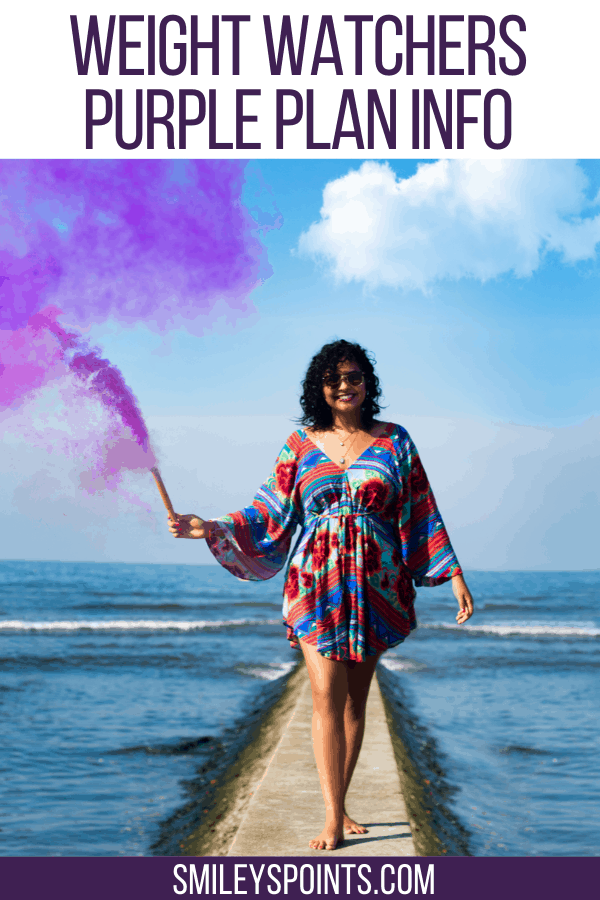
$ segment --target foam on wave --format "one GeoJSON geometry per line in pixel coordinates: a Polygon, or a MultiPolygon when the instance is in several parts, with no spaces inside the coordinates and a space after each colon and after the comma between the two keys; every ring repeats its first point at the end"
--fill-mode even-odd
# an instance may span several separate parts
{"type": "Polygon", "coordinates": [[[39,631],[49,632],[56,631],[137,631],[141,630],[164,631],[168,630],[185,632],[217,628],[251,625],[281,625],[281,619],[242,619],[208,620],[141,620],[134,620],[40,621],[8,620],[0,623],[0,631],[22,632],[39,631]]]}
{"type": "Polygon", "coordinates": [[[419,626],[421,629],[442,630],[457,630],[471,633],[492,634],[501,636],[518,635],[529,636],[574,637],[600,637],[600,629],[592,623],[579,623],[575,625],[552,625],[543,623],[537,624],[522,624],[514,623],[499,625],[500,624],[462,625],[450,623],[430,623],[419,626]]]}
{"type": "Polygon", "coordinates": [[[242,674],[268,681],[274,681],[290,672],[296,664],[295,660],[287,663],[276,663],[259,666],[249,666],[245,665],[237,667],[237,671],[242,674]]]}

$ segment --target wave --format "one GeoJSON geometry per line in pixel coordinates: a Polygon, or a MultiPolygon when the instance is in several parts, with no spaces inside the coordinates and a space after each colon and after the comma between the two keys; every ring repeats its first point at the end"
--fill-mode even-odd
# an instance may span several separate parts
{"type": "Polygon", "coordinates": [[[242,674],[269,681],[273,681],[278,679],[289,673],[296,666],[296,661],[277,664],[267,664],[263,666],[252,666],[244,665],[236,666],[236,671],[242,674]]]}
{"type": "Polygon", "coordinates": [[[385,668],[391,671],[407,671],[412,672],[421,670],[427,667],[424,664],[410,659],[402,659],[391,656],[383,656],[380,661],[385,668]]]}
{"type": "Polygon", "coordinates": [[[505,625],[486,624],[478,625],[461,625],[449,623],[431,623],[420,625],[421,629],[468,632],[475,634],[489,634],[501,636],[520,635],[526,636],[573,637],[600,637],[600,628],[592,623],[581,623],[573,625],[525,624],[512,623],[505,625]]]}
{"type": "Polygon", "coordinates": [[[184,632],[231,627],[271,625],[281,625],[281,618],[275,619],[235,619],[213,620],[137,620],[35,621],[14,620],[0,621],[0,632],[57,632],[116,631],[124,632],[133,631],[173,631],[184,632]]]}

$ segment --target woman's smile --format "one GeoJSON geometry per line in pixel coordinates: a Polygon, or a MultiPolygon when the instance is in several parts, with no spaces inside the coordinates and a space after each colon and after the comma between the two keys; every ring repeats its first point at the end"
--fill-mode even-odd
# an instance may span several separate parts
{"type": "Polygon", "coordinates": [[[357,386],[350,385],[347,378],[355,374],[362,375],[360,367],[355,363],[344,361],[339,363],[333,377],[329,372],[323,382],[323,394],[328,405],[334,409],[337,407],[339,411],[360,408],[366,397],[365,382],[357,386]],[[331,385],[327,383],[328,379],[337,377],[340,379],[337,384],[331,385]]]}

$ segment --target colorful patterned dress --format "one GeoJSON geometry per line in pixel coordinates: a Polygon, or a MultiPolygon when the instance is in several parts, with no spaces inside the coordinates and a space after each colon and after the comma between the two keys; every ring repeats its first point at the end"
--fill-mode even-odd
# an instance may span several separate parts
{"type": "Polygon", "coordinates": [[[284,590],[283,617],[289,633],[313,645],[323,656],[336,660],[364,661],[367,656],[401,643],[416,626],[413,585],[439,585],[461,572],[416,448],[405,429],[387,422],[372,444],[344,471],[329,459],[301,429],[291,434],[278,458],[273,471],[248,508],[214,520],[208,544],[216,559],[235,576],[248,580],[265,580],[275,575],[286,563],[295,529],[301,529],[288,564],[284,590]]]}

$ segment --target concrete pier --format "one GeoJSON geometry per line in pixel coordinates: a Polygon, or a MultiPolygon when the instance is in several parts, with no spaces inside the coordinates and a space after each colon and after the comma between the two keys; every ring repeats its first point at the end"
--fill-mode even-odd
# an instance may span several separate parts
{"type": "MultiPolygon", "coordinates": [[[[273,751],[264,761],[261,772],[256,766],[245,809],[239,811],[234,835],[228,847],[222,846],[221,853],[232,856],[399,856],[412,856],[416,854],[379,687],[375,676],[369,695],[365,738],[347,799],[349,814],[369,829],[366,835],[347,835],[342,846],[332,852],[309,850],[308,841],[319,834],[324,824],[324,806],[313,753],[311,731],[312,703],[308,675],[303,665],[294,676],[293,694],[279,711],[279,736],[273,751]]],[[[224,830],[223,837],[232,835],[230,828],[224,830]]],[[[271,745],[274,736],[271,728],[271,745]]]]}

